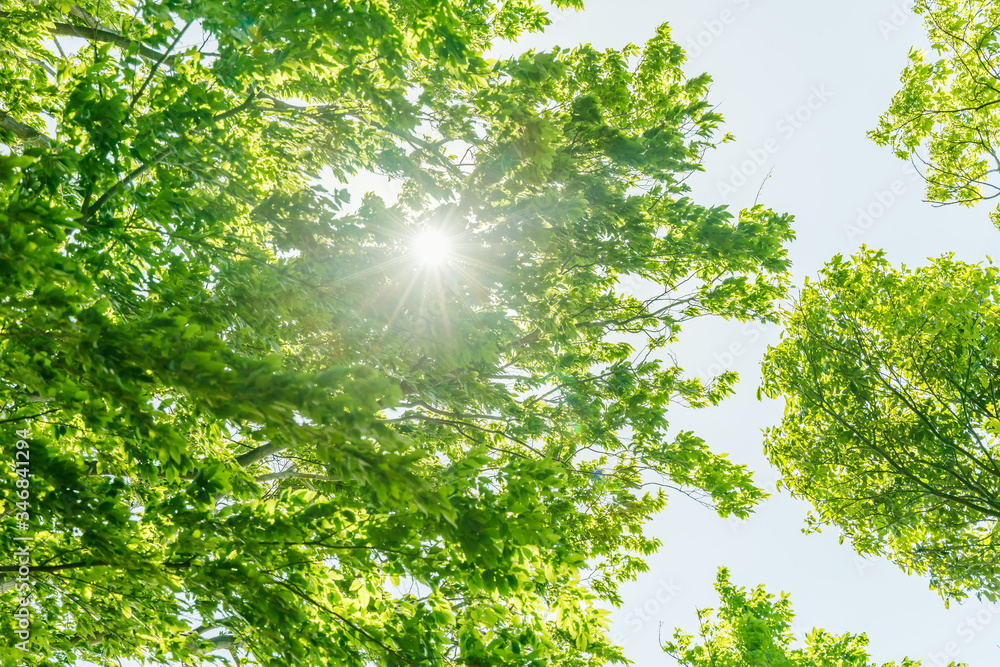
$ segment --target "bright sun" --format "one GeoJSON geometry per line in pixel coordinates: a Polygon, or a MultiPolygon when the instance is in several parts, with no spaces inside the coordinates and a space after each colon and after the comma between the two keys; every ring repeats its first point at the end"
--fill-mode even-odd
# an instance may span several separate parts
{"type": "Polygon", "coordinates": [[[418,262],[427,266],[439,266],[446,262],[451,256],[451,244],[448,238],[440,232],[435,230],[424,230],[415,237],[411,246],[413,254],[418,262]]]}

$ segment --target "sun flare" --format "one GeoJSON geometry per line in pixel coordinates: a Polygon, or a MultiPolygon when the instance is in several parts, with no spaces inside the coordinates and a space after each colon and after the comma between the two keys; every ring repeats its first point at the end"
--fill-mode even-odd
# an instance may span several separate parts
{"type": "Polygon", "coordinates": [[[412,253],[418,262],[424,266],[435,267],[440,266],[447,262],[452,256],[452,249],[450,240],[442,233],[436,230],[425,230],[415,236],[411,247],[412,253]]]}

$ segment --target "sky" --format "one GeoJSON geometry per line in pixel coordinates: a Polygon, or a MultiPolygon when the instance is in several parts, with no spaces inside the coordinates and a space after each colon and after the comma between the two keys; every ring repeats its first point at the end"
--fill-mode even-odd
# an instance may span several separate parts
{"type": "MultiPolygon", "coordinates": [[[[983,262],[1000,252],[1000,234],[988,220],[989,203],[975,208],[936,207],[924,201],[922,180],[912,168],[866,138],[895,92],[911,46],[925,42],[922,26],[907,0],[845,0],[837,3],[794,0],[589,0],[583,12],[557,11],[548,30],[497,50],[498,54],[586,43],[603,48],[643,43],[663,21],[690,57],[685,70],[690,76],[707,72],[714,78],[709,99],[725,117],[723,131],[735,134],[735,141],[707,154],[704,173],[691,178],[692,198],[702,204],[726,204],[734,211],[752,205],[761,187],[759,203],[794,216],[797,239],[790,247],[796,286],[837,254],[850,255],[862,245],[885,250],[891,262],[915,267],[948,252],[967,262],[983,262]]],[[[762,429],[779,423],[783,407],[779,401],[758,401],[759,363],[768,345],[777,342],[779,326],[730,323],[715,319],[689,323],[674,351],[689,373],[703,378],[728,369],[741,373],[737,394],[716,408],[672,412],[672,425],[700,434],[712,447],[753,468],[757,481],[773,494],[747,522],[725,519],[679,495],[646,529],[664,543],[647,573],[623,587],[624,605],[612,614],[612,637],[625,647],[626,656],[642,667],[675,664],[658,646],[678,627],[696,630],[695,610],[718,602],[712,587],[718,566],[729,567],[733,582],[749,588],[764,583],[770,592],[790,594],[799,637],[814,626],[836,633],[868,633],[871,657],[880,664],[909,657],[932,667],[959,660],[973,667],[1000,665],[1000,607],[974,600],[948,608],[922,577],[909,576],[884,559],[862,559],[830,528],[819,534],[802,534],[808,504],[774,491],[775,475],[762,453],[762,429]]]]}

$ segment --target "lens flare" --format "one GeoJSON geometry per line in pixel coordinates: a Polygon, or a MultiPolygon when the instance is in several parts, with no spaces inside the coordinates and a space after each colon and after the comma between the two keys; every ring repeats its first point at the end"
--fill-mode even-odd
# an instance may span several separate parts
{"type": "Polygon", "coordinates": [[[415,237],[411,246],[412,254],[421,265],[432,267],[441,266],[451,258],[451,244],[448,238],[440,232],[435,230],[424,230],[415,237]]]}

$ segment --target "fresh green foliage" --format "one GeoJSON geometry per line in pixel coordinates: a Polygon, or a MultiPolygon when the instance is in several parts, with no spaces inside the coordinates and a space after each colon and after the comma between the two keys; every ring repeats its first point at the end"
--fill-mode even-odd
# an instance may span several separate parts
{"type": "MultiPolygon", "coordinates": [[[[997,84],[1000,70],[1000,5],[984,0],[917,0],[912,9],[923,17],[933,54],[913,48],[901,77],[902,87],[870,136],[880,145],[890,146],[900,158],[909,159],[926,171],[927,196],[930,201],[971,205],[985,199],[996,199],[1000,194],[998,150],[1000,146],[1000,88],[997,84]]],[[[1000,227],[1000,211],[992,214],[993,223],[1000,227]]]]}
{"type": "MultiPolygon", "coordinates": [[[[684,78],[682,52],[662,26],[644,49],[598,51],[586,46],[489,63],[481,55],[495,39],[543,27],[548,19],[532,2],[471,0],[179,0],[74,4],[33,0],[7,3],[0,15],[0,138],[8,149],[0,159],[0,437],[5,455],[1,548],[13,554],[19,534],[31,533],[34,598],[30,664],[116,663],[120,657],[198,666],[227,648],[246,665],[603,665],[622,656],[608,641],[603,606],[619,603],[617,584],[645,570],[643,558],[659,546],[641,527],[665,502],[664,485],[696,494],[725,514],[744,516],[763,495],[746,469],[713,452],[692,433],[668,433],[667,404],[713,405],[731,390],[731,374],[707,388],[658,358],[686,319],[708,314],[743,320],[773,317],[772,302],[787,290],[789,219],[757,207],[738,215],[690,201],[684,181],[713,143],[720,118],[705,101],[709,77],[684,78]],[[363,171],[386,176],[400,189],[397,202],[370,196],[352,206],[340,188],[363,171]],[[20,429],[30,447],[29,501],[16,507],[14,459],[20,429]],[[442,255],[432,262],[414,252],[430,231],[442,255]]],[[[0,605],[7,618],[18,602],[8,591],[0,605]]],[[[6,632],[1,657],[20,656],[6,632]]]]}
{"type": "Polygon", "coordinates": [[[1000,338],[996,326],[1000,312],[1000,289],[995,268],[960,263],[947,255],[918,270],[892,269],[882,253],[864,250],[848,262],[837,256],[821,272],[821,281],[807,285],[794,309],[783,317],[786,330],[782,342],[770,350],[764,363],[763,392],[772,397],[785,396],[786,410],[781,426],[768,431],[765,444],[769,457],[785,476],[782,482],[795,495],[810,500],[816,510],[811,525],[837,524],[861,554],[885,554],[907,571],[927,574],[946,599],[974,593],[993,601],[1000,597],[1000,490],[998,398],[1000,387],[1000,338]]]}
{"type": "MultiPolygon", "coordinates": [[[[815,627],[806,637],[803,648],[792,648],[797,643],[791,629],[794,618],[789,598],[783,593],[777,600],[760,586],[749,592],[730,583],[728,570],[722,568],[719,573],[715,587],[721,600],[718,609],[703,609],[698,611],[699,634],[698,638],[680,629],[675,630],[673,641],[666,643],[663,649],[685,667],[875,667],[866,650],[868,642],[866,635],[834,635],[815,627]]],[[[920,662],[903,658],[898,667],[919,667],[920,662]]],[[[896,662],[889,662],[881,667],[896,667],[896,662]]],[[[960,667],[953,662],[949,667],[960,667]]]]}

